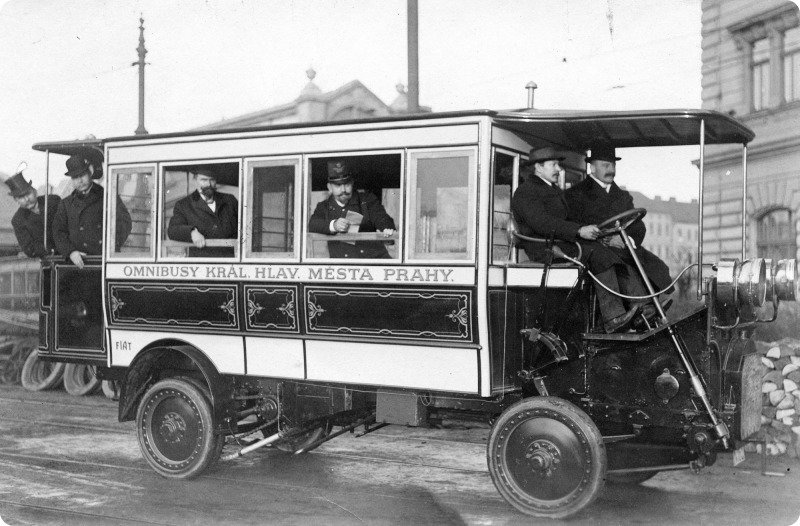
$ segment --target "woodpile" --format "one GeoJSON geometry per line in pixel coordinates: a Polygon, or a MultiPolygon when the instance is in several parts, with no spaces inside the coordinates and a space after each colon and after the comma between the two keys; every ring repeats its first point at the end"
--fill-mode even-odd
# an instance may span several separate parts
{"type": "MultiPolygon", "coordinates": [[[[787,455],[792,458],[800,458],[800,340],[788,338],[775,342],[755,342],[763,364],[761,429],[759,433],[765,438],[767,455],[787,455]]],[[[744,451],[761,452],[762,444],[748,443],[744,451]]]]}

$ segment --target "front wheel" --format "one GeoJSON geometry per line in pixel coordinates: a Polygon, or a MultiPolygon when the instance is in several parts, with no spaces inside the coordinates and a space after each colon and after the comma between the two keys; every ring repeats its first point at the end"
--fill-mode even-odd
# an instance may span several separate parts
{"type": "Polygon", "coordinates": [[[167,478],[187,479],[196,476],[216,460],[221,450],[219,437],[215,436],[211,404],[206,396],[194,385],[182,379],[167,379],[158,382],[151,387],[142,398],[137,413],[137,425],[139,444],[145,459],[156,472],[167,478]]]}
{"type": "Polygon", "coordinates": [[[602,489],[607,465],[606,454],[601,434],[588,415],[572,403],[553,397],[535,397],[520,401],[506,409],[497,420],[492,430],[487,448],[487,458],[490,475],[500,494],[516,509],[526,514],[539,517],[562,518],[575,514],[590,504],[602,489]]]}

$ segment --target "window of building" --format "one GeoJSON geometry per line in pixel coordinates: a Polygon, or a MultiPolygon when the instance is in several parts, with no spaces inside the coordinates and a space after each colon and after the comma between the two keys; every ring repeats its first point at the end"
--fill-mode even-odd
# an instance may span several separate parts
{"type": "Polygon", "coordinates": [[[110,179],[111,191],[118,195],[111,207],[111,214],[115,219],[110,226],[109,245],[111,258],[147,258],[152,257],[154,245],[153,229],[155,209],[154,205],[155,187],[154,167],[132,167],[130,168],[112,168],[110,179]]]}
{"type": "Polygon", "coordinates": [[[796,233],[791,211],[787,209],[777,209],[764,214],[757,222],[757,251],[758,257],[777,259],[796,258],[796,233]]]}
{"type": "Polygon", "coordinates": [[[294,257],[296,253],[295,226],[296,216],[296,191],[300,162],[298,157],[294,159],[282,159],[260,160],[248,163],[248,198],[249,206],[246,211],[245,225],[248,225],[246,256],[252,256],[278,258],[294,257]]]}
{"type": "Polygon", "coordinates": [[[800,100],[800,26],[785,31],[784,38],[783,62],[784,66],[784,97],[787,102],[800,100]]]}
{"type": "Polygon", "coordinates": [[[238,162],[202,163],[164,166],[163,181],[163,217],[161,241],[161,255],[165,257],[230,258],[238,256],[239,180],[240,167],[238,162]],[[199,242],[195,232],[203,236],[199,242]],[[214,198],[209,204],[206,200],[214,198]]]}
{"type": "Polygon", "coordinates": [[[414,220],[408,228],[409,242],[409,259],[416,260],[468,261],[473,259],[475,234],[475,212],[476,155],[474,150],[453,150],[447,151],[413,152],[410,157],[409,210],[414,220]]]}
{"type": "Polygon", "coordinates": [[[510,251],[509,242],[507,234],[507,227],[511,214],[511,198],[514,188],[515,156],[496,151],[494,159],[494,167],[492,238],[492,263],[503,263],[509,261],[510,251]]]}
{"type": "Polygon", "coordinates": [[[400,259],[400,241],[399,231],[402,225],[402,155],[398,153],[365,155],[340,154],[309,159],[309,188],[307,206],[308,223],[307,228],[306,257],[312,258],[359,259],[400,259]],[[329,173],[349,174],[350,183],[337,186],[328,184],[329,173]],[[332,232],[329,227],[339,218],[346,219],[350,224],[348,232],[332,232]],[[343,189],[350,193],[340,194],[341,205],[333,193],[343,189]],[[386,237],[384,230],[394,230],[393,235],[386,237]]]}
{"type": "Polygon", "coordinates": [[[752,66],[751,71],[753,91],[753,99],[752,103],[754,111],[758,111],[767,107],[769,102],[770,80],[769,45],[769,38],[765,38],[754,41],[752,51],[752,66]]]}

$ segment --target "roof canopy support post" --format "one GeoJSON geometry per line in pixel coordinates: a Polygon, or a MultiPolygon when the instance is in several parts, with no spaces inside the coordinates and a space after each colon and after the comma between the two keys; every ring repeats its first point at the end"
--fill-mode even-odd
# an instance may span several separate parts
{"type": "Polygon", "coordinates": [[[697,293],[697,299],[701,301],[703,293],[703,242],[704,222],[703,218],[704,194],[704,160],[705,138],[705,120],[701,118],[700,123],[699,152],[699,187],[698,202],[699,206],[698,213],[698,237],[697,256],[698,270],[697,293]]]}
{"type": "Polygon", "coordinates": [[[742,230],[741,234],[742,238],[742,261],[746,261],[747,247],[747,185],[748,181],[747,170],[747,145],[743,143],[742,150],[742,171],[743,175],[742,192],[742,230]]]}
{"type": "Polygon", "coordinates": [[[44,191],[45,197],[44,201],[43,220],[43,240],[44,240],[43,244],[45,252],[49,251],[48,243],[47,228],[48,222],[49,188],[50,190],[49,179],[49,173],[50,155],[49,150],[46,150],[45,186],[44,191]]]}

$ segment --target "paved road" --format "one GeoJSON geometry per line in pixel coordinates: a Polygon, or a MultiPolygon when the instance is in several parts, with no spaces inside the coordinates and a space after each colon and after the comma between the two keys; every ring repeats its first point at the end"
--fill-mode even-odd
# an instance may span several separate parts
{"type": "MultiPolygon", "coordinates": [[[[551,521],[534,521],[513,511],[496,493],[485,467],[485,444],[489,431],[480,427],[440,430],[387,427],[361,438],[345,434],[309,454],[297,456],[267,449],[233,461],[218,463],[203,476],[191,481],[167,481],[150,470],[140,456],[133,424],[116,422],[116,405],[100,396],[73,398],[62,392],[30,393],[18,388],[0,387],[0,516],[7,524],[65,525],[112,524],[430,524],[555,524],[551,521]]],[[[785,525],[794,523],[800,515],[800,462],[770,459],[769,470],[781,473],[782,477],[760,475],[758,458],[748,458],[743,468],[732,468],[729,456],[723,456],[716,465],[697,474],[685,472],[662,473],[639,487],[607,486],[596,504],[568,523],[572,525],[625,524],[785,525]]]]}

